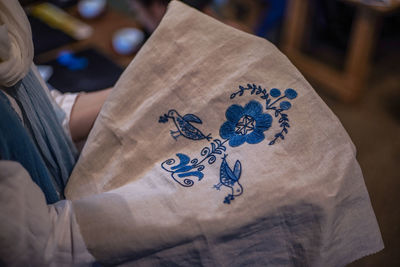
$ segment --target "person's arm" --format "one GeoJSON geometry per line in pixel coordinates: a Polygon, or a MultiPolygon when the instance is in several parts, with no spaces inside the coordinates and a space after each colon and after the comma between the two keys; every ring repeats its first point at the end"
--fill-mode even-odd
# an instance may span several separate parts
{"type": "Polygon", "coordinates": [[[76,142],[85,139],[88,135],[100,111],[102,106],[112,88],[104,90],[88,93],[79,94],[72,109],[69,124],[70,131],[72,139],[76,142]]]}

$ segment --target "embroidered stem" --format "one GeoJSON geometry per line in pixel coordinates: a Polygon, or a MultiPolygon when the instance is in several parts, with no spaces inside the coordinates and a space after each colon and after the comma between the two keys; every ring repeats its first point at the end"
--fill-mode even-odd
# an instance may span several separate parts
{"type": "Polygon", "coordinates": [[[280,128],[281,126],[282,130],[274,135],[274,139],[268,144],[271,145],[275,144],[278,139],[281,138],[283,141],[284,137],[285,136],[283,135],[288,133],[288,129],[286,128],[290,128],[289,122],[288,115],[284,113],[282,113],[282,109],[278,109],[275,107],[269,107],[271,108],[267,108],[267,110],[274,110],[275,112],[275,117],[281,116],[280,117],[278,123],[280,123],[280,128]]]}
{"type": "Polygon", "coordinates": [[[271,109],[271,108],[274,104],[282,99],[284,99],[286,96],[285,95],[280,97],[270,104],[266,103],[266,107],[267,111],[269,109],[271,109]]]}
{"type": "Polygon", "coordinates": [[[258,95],[262,94],[261,95],[260,97],[263,99],[268,99],[268,94],[266,89],[264,89],[260,86],[256,87],[258,86],[254,84],[247,84],[247,88],[243,87],[244,86],[239,86],[239,91],[235,92],[231,94],[230,99],[232,99],[236,97],[237,95],[241,96],[243,95],[245,91],[249,91],[250,89],[250,93],[251,95],[255,94],[258,95]]]}
{"type": "Polygon", "coordinates": [[[212,164],[216,161],[216,157],[215,154],[222,154],[222,151],[226,151],[226,148],[224,144],[229,140],[227,139],[222,142],[218,139],[214,139],[212,143],[211,144],[211,150],[209,147],[205,147],[200,151],[201,156],[206,156],[200,161],[199,162],[197,158],[192,160],[193,166],[195,168],[200,165],[207,159],[208,159],[208,163],[211,165],[212,164]]]}

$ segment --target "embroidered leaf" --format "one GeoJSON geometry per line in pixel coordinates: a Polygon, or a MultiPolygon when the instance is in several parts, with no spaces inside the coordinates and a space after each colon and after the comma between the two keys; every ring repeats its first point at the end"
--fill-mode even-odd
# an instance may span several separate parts
{"type": "Polygon", "coordinates": [[[212,148],[212,152],[214,152],[216,147],[217,146],[213,143],[211,143],[212,148]]]}
{"type": "Polygon", "coordinates": [[[196,116],[197,115],[191,114],[186,114],[187,115],[183,116],[183,119],[188,122],[192,122],[202,124],[202,123],[201,119],[196,116]]]}
{"type": "Polygon", "coordinates": [[[190,158],[186,155],[181,153],[177,153],[179,154],[176,154],[180,161],[178,165],[171,167],[172,170],[181,168],[182,167],[188,164],[190,160],[190,158]]]}
{"type": "Polygon", "coordinates": [[[233,172],[235,176],[238,179],[236,180],[240,179],[242,169],[241,164],[239,160],[237,160],[234,167],[234,171],[233,172]]]}
{"type": "Polygon", "coordinates": [[[240,91],[239,92],[239,96],[242,96],[244,92],[245,88],[241,86],[239,86],[240,91]]]}
{"type": "Polygon", "coordinates": [[[167,114],[163,114],[165,115],[159,117],[159,123],[166,123],[168,121],[168,117],[167,114]]]}
{"type": "Polygon", "coordinates": [[[274,145],[275,144],[275,140],[273,140],[268,144],[270,145],[274,145]]]}
{"type": "Polygon", "coordinates": [[[203,173],[198,171],[193,171],[195,172],[190,172],[182,173],[178,174],[178,177],[182,178],[185,177],[194,176],[198,177],[199,182],[204,176],[204,174],[203,173]]]}
{"type": "Polygon", "coordinates": [[[179,173],[186,172],[194,168],[192,167],[194,166],[185,166],[180,168],[176,170],[175,169],[175,173],[179,173]]]}

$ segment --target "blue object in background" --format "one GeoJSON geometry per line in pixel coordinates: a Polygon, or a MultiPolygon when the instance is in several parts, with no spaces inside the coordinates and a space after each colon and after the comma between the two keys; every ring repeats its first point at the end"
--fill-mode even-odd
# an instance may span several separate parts
{"type": "Polygon", "coordinates": [[[88,64],[88,60],[86,58],[80,57],[76,57],[72,52],[68,51],[62,51],[57,58],[57,62],[61,65],[66,67],[70,70],[81,70],[87,68],[88,64]]]}
{"type": "Polygon", "coordinates": [[[103,13],[106,7],[106,0],[80,0],[78,4],[78,11],[82,17],[86,18],[87,19],[92,19],[97,17],[103,13]]]}
{"type": "Polygon", "coordinates": [[[254,31],[257,36],[264,37],[272,41],[277,41],[272,39],[277,39],[273,37],[275,28],[280,25],[285,13],[287,0],[263,0],[269,6],[263,13],[260,17],[260,23],[256,27],[254,31]]]}
{"type": "Polygon", "coordinates": [[[91,92],[114,86],[124,69],[118,65],[105,55],[99,51],[92,48],[88,48],[81,51],[77,51],[73,53],[73,57],[78,58],[85,59],[88,63],[85,68],[78,70],[71,69],[65,66],[70,60],[72,56],[67,53],[60,54],[60,57],[47,62],[43,62],[43,64],[53,67],[53,74],[48,81],[48,83],[61,92],[82,92],[80,91],[91,92]]]}
{"type": "Polygon", "coordinates": [[[115,33],[113,37],[112,43],[114,48],[116,52],[122,55],[129,55],[133,53],[139,49],[143,42],[145,38],[145,37],[144,33],[140,30],[135,28],[122,28],[115,33]]]}

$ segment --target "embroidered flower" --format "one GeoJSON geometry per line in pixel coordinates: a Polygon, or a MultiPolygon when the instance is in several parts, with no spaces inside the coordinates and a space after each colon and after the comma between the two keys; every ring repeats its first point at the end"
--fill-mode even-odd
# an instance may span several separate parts
{"type": "Polygon", "coordinates": [[[287,110],[291,108],[291,103],[287,101],[284,101],[280,103],[280,108],[283,110],[287,110]]]}
{"type": "Polygon", "coordinates": [[[293,99],[297,97],[297,92],[293,89],[290,88],[286,89],[284,93],[285,93],[285,96],[289,99],[293,99]]]}
{"type": "Polygon", "coordinates": [[[279,97],[281,94],[280,90],[276,88],[274,88],[270,90],[270,95],[273,97],[279,97]]]}
{"type": "Polygon", "coordinates": [[[227,121],[223,123],[220,129],[220,136],[225,139],[229,139],[229,145],[233,147],[239,146],[246,142],[250,144],[257,144],[264,140],[265,137],[263,132],[270,128],[272,121],[271,115],[262,113],[263,107],[258,101],[251,101],[243,107],[239,105],[232,105],[226,110],[226,114],[227,121]]]}

